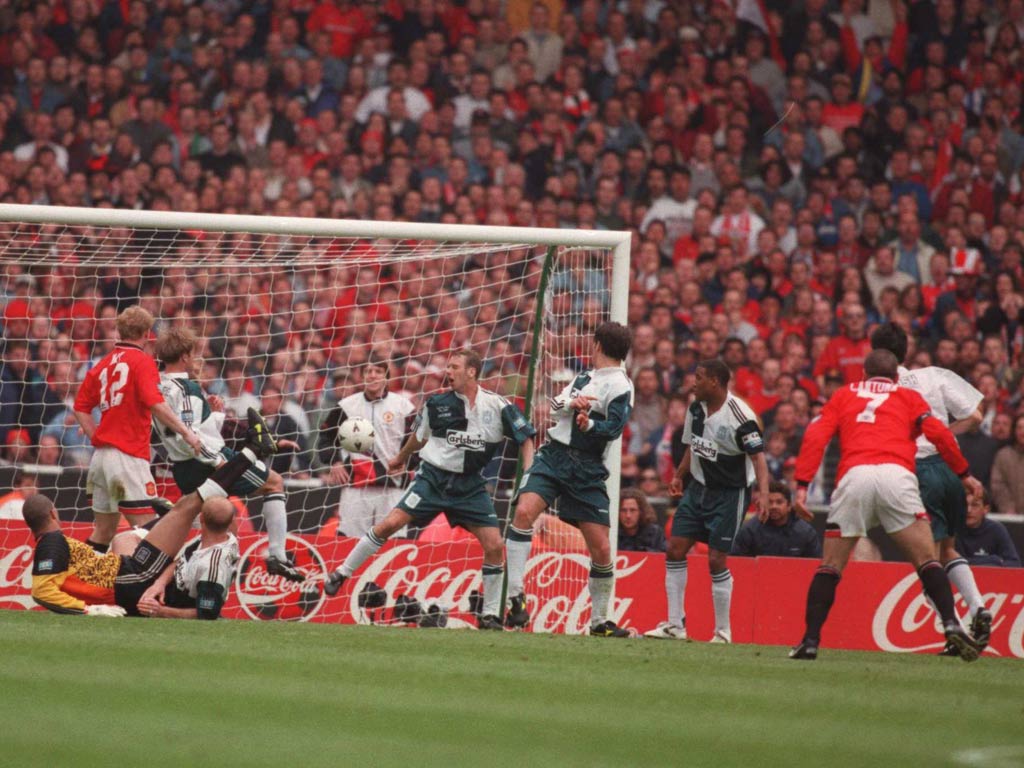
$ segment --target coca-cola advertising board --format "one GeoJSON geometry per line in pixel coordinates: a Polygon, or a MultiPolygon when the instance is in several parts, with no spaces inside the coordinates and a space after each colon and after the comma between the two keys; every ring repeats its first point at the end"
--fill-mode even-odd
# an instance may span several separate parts
{"type": "MultiPolygon", "coordinates": [[[[354,623],[391,621],[391,608],[400,594],[412,597],[424,607],[434,604],[446,610],[448,627],[472,625],[471,592],[481,589],[481,553],[475,540],[425,545],[403,539],[390,542],[331,599],[324,598],[320,586],[327,571],[340,563],[355,544],[354,539],[289,536],[288,549],[298,565],[312,575],[304,586],[267,574],[265,567],[266,538],[258,534],[240,536],[241,559],[234,587],[222,613],[226,618],[354,623]],[[387,596],[385,606],[365,611],[359,604],[359,595],[370,581],[382,588],[387,596]]],[[[916,576],[909,566],[896,563],[850,563],[843,577],[823,638],[825,647],[906,652],[936,652],[943,643],[933,611],[924,599],[916,576]]],[[[734,579],[732,623],[734,641],[774,645],[794,645],[802,634],[806,591],[818,562],[811,560],[783,558],[731,558],[730,566],[734,579]]],[[[526,581],[533,632],[584,632],[589,621],[589,597],[585,588],[590,563],[584,554],[535,550],[529,561],[526,581]]],[[[665,618],[664,561],[662,554],[622,553],[617,557],[615,598],[610,618],[642,634],[665,618]]],[[[995,618],[989,655],[1024,657],[1024,569],[977,568],[977,582],[995,618]]],[[[35,608],[31,597],[32,537],[23,525],[0,520],[0,608],[35,608]]],[[[688,632],[696,640],[710,639],[714,623],[706,556],[690,555],[686,608],[688,632]]],[[[85,540],[92,526],[65,524],[65,533],[85,540]]]]}

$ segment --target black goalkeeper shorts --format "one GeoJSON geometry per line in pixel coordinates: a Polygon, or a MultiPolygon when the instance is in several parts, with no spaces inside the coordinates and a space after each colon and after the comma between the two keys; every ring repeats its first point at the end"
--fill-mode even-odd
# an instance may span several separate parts
{"type": "Polygon", "coordinates": [[[136,548],[131,556],[122,556],[119,570],[115,580],[114,591],[116,604],[124,608],[129,615],[139,616],[137,605],[141,597],[168,565],[171,557],[144,539],[136,548]]]}

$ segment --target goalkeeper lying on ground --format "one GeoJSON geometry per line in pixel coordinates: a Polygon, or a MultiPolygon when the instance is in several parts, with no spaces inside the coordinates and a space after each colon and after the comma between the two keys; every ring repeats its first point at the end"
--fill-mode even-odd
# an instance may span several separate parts
{"type": "MultiPolygon", "coordinates": [[[[261,416],[250,408],[248,433],[245,448],[221,466],[193,493],[183,496],[166,515],[158,520],[146,537],[130,554],[122,554],[115,550],[101,556],[84,543],[64,536],[56,509],[48,497],[36,494],[26,499],[21,513],[36,539],[31,596],[37,603],[54,612],[109,616],[140,615],[140,607],[149,615],[157,615],[152,606],[156,595],[150,590],[165,573],[191,533],[193,520],[207,506],[215,526],[225,517],[219,501],[227,496],[226,492],[257,460],[275,453],[277,446],[261,416]]],[[[216,618],[226,595],[226,582],[218,603],[214,586],[199,591],[196,578],[197,618],[216,618]]],[[[221,579],[222,569],[218,566],[205,569],[221,579]]],[[[182,585],[188,590],[188,580],[183,578],[182,585]]],[[[186,557],[185,568],[191,558],[186,557]]]]}

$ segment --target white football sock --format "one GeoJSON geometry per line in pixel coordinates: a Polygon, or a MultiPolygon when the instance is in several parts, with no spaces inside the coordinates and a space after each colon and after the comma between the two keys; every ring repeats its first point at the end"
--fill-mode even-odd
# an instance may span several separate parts
{"type": "Polygon", "coordinates": [[[268,537],[268,554],[286,562],[285,540],[287,533],[286,496],[282,493],[273,493],[264,497],[263,513],[268,537]]]}
{"type": "Polygon", "coordinates": [[[505,543],[506,547],[506,558],[508,573],[508,594],[510,598],[524,593],[524,584],[525,572],[532,544],[532,530],[522,530],[511,526],[505,543]]]}
{"type": "Polygon", "coordinates": [[[945,568],[950,581],[963,598],[968,608],[968,618],[972,619],[980,608],[984,607],[983,598],[976,584],[973,573],[967,560],[963,558],[957,558],[946,564],[945,568]]]}
{"type": "Polygon", "coordinates": [[[668,607],[667,615],[669,623],[675,626],[684,626],[685,617],[684,600],[688,574],[687,559],[679,561],[666,560],[665,588],[668,607]]]}
{"type": "Polygon", "coordinates": [[[486,616],[495,616],[499,618],[503,618],[499,608],[501,600],[502,584],[504,573],[504,568],[501,564],[495,565],[484,563],[482,567],[483,601],[482,614],[486,616]]]}
{"type": "Polygon", "coordinates": [[[589,587],[592,605],[591,626],[596,626],[608,620],[608,607],[614,583],[614,565],[610,563],[603,565],[592,564],[590,570],[589,587]]]}
{"type": "Polygon", "coordinates": [[[372,529],[361,538],[337,571],[346,577],[350,577],[364,562],[375,554],[386,541],[377,537],[372,529]]]}
{"type": "Polygon", "coordinates": [[[730,571],[727,569],[718,573],[712,574],[712,593],[714,608],[716,631],[731,632],[730,613],[733,579],[730,571]]]}

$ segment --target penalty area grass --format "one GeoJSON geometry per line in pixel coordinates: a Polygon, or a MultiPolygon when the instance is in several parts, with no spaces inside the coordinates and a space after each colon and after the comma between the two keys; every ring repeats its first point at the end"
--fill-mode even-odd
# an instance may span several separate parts
{"type": "Polygon", "coordinates": [[[12,766],[138,766],[278,766],[544,766],[924,766],[980,764],[962,756],[993,748],[1012,751],[1024,744],[1021,660],[985,658],[975,664],[930,656],[822,650],[818,662],[790,662],[783,648],[668,641],[239,621],[200,622],[92,618],[0,610],[0,764],[12,766]]]}

